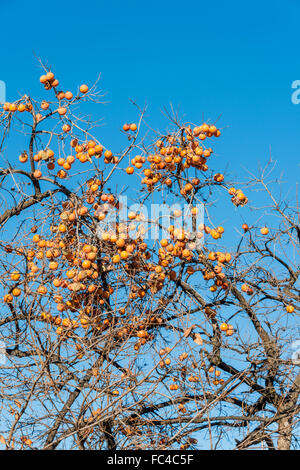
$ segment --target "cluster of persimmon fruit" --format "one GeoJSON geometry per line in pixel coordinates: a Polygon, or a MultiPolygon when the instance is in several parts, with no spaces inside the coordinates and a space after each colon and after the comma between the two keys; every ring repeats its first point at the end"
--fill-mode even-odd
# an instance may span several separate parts
{"type": "MultiPolygon", "coordinates": [[[[101,236],[95,240],[81,232],[81,240],[77,239],[78,228],[92,220],[104,221],[108,212],[119,209],[118,197],[112,194],[103,192],[102,181],[98,174],[87,180],[84,195],[80,198],[63,202],[58,223],[51,227],[52,238],[46,239],[37,233],[32,237],[34,246],[30,246],[25,254],[29,269],[28,276],[34,280],[41,271],[40,263],[48,262],[47,269],[53,278],[52,287],[60,291],[52,297],[59,313],[66,311],[80,311],[80,317],[73,320],[43,312],[41,316],[43,320],[50,321],[59,327],[56,331],[60,334],[67,328],[87,327],[95,323],[98,329],[108,328],[109,320],[100,321],[94,305],[106,305],[114,291],[113,286],[102,286],[100,265],[104,263],[112,269],[123,269],[125,274],[138,273],[143,282],[131,285],[128,300],[143,299],[149,289],[153,294],[162,289],[167,278],[175,281],[177,276],[175,265],[178,258],[187,264],[186,271],[189,275],[200,270],[205,281],[214,280],[209,291],[214,292],[219,288],[226,290],[230,286],[223,269],[231,262],[231,254],[217,251],[195,256],[196,243],[188,231],[177,227],[175,223],[168,228],[168,236],[160,241],[160,246],[157,252],[144,241],[144,232],[136,225],[141,219],[138,213],[130,212],[126,224],[116,224],[114,231],[102,231],[101,236]],[[65,296],[60,293],[68,291],[69,299],[64,300],[65,296]],[[136,229],[138,236],[133,237],[129,234],[136,229]],[[154,262],[154,253],[157,258],[154,262]]],[[[125,170],[129,176],[139,169],[142,174],[142,183],[151,193],[159,183],[170,188],[176,183],[180,193],[187,201],[192,200],[202,181],[198,177],[188,178],[187,170],[191,168],[207,173],[209,160],[214,150],[205,144],[207,139],[218,138],[222,132],[215,126],[204,122],[199,126],[183,126],[177,132],[163,136],[153,144],[153,151],[144,155],[136,155],[125,170]]],[[[102,158],[105,164],[119,165],[119,157],[94,139],[86,140],[70,137],[70,155],[57,157],[51,148],[46,147],[32,156],[38,167],[33,173],[34,178],[42,178],[42,163],[46,164],[48,170],[52,171],[58,165],[57,178],[66,178],[76,160],[82,163],[91,163],[93,158],[102,158]]],[[[79,97],[68,91],[57,91],[59,83],[53,72],[49,71],[39,78],[46,90],[54,89],[59,105],[51,115],[56,113],[63,118],[66,114],[70,103],[79,97]]],[[[43,117],[40,112],[49,110],[50,102],[43,100],[37,113],[30,100],[23,103],[5,103],[3,109],[8,112],[31,111],[37,121],[43,117]]],[[[224,185],[224,174],[216,173],[213,177],[214,182],[223,186],[232,197],[232,202],[237,206],[246,204],[248,200],[242,190],[224,185]]],[[[21,273],[13,270],[10,278],[17,283],[3,298],[8,304],[21,295],[19,284],[21,273]]],[[[220,226],[212,228],[202,224],[198,226],[197,238],[202,238],[205,232],[216,240],[221,238],[225,228],[220,226]]],[[[119,334],[138,331],[140,340],[152,338],[142,323],[137,329],[135,325],[119,334]]],[[[44,282],[37,288],[36,293],[42,296],[53,294],[44,282]]],[[[234,330],[232,326],[222,322],[220,329],[230,337],[234,330]]],[[[124,132],[137,132],[138,125],[125,123],[122,128],[124,132]]],[[[240,289],[248,295],[253,295],[253,288],[245,282],[240,289]]],[[[72,123],[64,121],[62,128],[63,133],[70,133],[72,123]]],[[[29,162],[28,154],[25,150],[18,158],[21,163],[29,162]]],[[[81,85],[78,90],[84,95],[89,92],[88,85],[81,85]]],[[[263,226],[260,233],[267,236],[269,229],[263,226]]],[[[191,216],[197,215],[197,207],[191,207],[191,216]]],[[[173,215],[174,219],[182,215],[180,210],[176,210],[173,215]]],[[[292,314],[294,307],[289,305],[285,308],[292,314]]],[[[243,224],[244,232],[250,231],[247,224],[243,224]]],[[[205,313],[208,317],[214,314],[208,309],[205,313]]]]}
{"type": "MultiPolygon", "coordinates": [[[[159,354],[161,358],[159,362],[159,368],[165,368],[172,365],[172,361],[170,357],[167,357],[172,350],[170,347],[164,347],[166,348],[160,349],[159,354]]],[[[205,366],[206,371],[211,374],[214,374],[214,378],[212,382],[215,386],[224,384],[224,379],[220,378],[221,374],[221,371],[216,369],[212,366],[205,366]]],[[[176,377],[172,377],[172,382],[169,387],[170,391],[174,391],[178,390],[180,386],[177,382],[183,382],[176,377]]],[[[188,383],[196,383],[200,382],[200,376],[193,374],[187,378],[188,383]]],[[[233,329],[232,325],[228,325],[224,323],[220,326],[222,331],[231,331],[233,334],[233,329]]],[[[187,367],[182,365],[180,368],[181,377],[184,377],[184,383],[186,381],[187,367]]],[[[178,358],[181,363],[186,360],[190,359],[187,352],[183,352],[178,358]]],[[[186,413],[187,411],[184,406],[179,406],[179,413],[186,413]]],[[[196,368],[195,364],[192,363],[192,368],[196,368]]]]}
{"type": "MultiPolygon", "coordinates": [[[[70,175],[68,174],[76,160],[82,163],[91,162],[91,157],[99,158],[103,155],[103,162],[107,164],[111,163],[113,164],[117,164],[119,160],[117,156],[113,156],[112,152],[109,150],[104,151],[103,146],[98,144],[93,139],[86,142],[79,143],[78,139],[71,139],[70,146],[75,150],[75,155],[70,154],[69,156],[55,158],[53,149],[48,148],[40,151],[33,156],[34,162],[47,163],[47,170],[54,170],[56,163],[60,168],[55,176],[61,179],[65,179],[70,175]]],[[[28,160],[28,156],[27,152],[22,152],[19,157],[19,161],[25,164],[28,160]]],[[[32,175],[37,179],[42,177],[42,173],[41,169],[37,169],[32,175]]],[[[62,126],[66,130],[67,125],[62,126]]]]}
{"type": "MultiPolygon", "coordinates": [[[[180,134],[169,135],[157,140],[154,146],[154,152],[147,156],[147,160],[150,164],[150,168],[143,169],[144,176],[141,183],[146,185],[149,191],[153,191],[155,184],[159,182],[171,188],[176,178],[178,182],[178,175],[191,167],[204,171],[208,170],[207,160],[213,152],[211,147],[205,148],[203,141],[207,138],[214,136],[220,136],[220,130],[215,126],[204,123],[200,126],[196,127],[192,130],[190,126],[183,128],[180,134]]],[[[197,177],[190,181],[186,181],[185,185],[181,185],[180,191],[182,195],[188,194],[201,182],[197,177]]],[[[134,171],[134,167],[140,169],[145,162],[139,156],[138,160],[135,156],[135,159],[131,160],[132,167],[127,168],[127,173],[132,174],[134,171]]],[[[218,175],[219,181],[222,182],[222,175],[218,175]]]]}
{"type": "Polygon", "coordinates": [[[6,102],[3,105],[3,110],[10,113],[14,113],[17,111],[22,113],[23,111],[31,112],[33,108],[32,104],[29,102],[21,102],[17,103],[13,102],[14,103],[6,102]]]}
{"type": "MultiPolygon", "coordinates": [[[[52,71],[50,71],[40,76],[40,83],[44,85],[45,90],[55,89],[56,91],[56,96],[60,102],[65,99],[69,101],[73,99],[73,93],[69,91],[64,92],[56,90],[57,86],[58,88],[59,82],[52,71]]],[[[12,103],[6,102],[3,105],[3,109],[4,111],[13,113],[17,111],[22,112],[26,111],[31,112],[33,111],[33,105],[27,98],[16,103],[12,103]]],[[[85,94],[89,91],[89,87],[85,84],[79,86],[80,93],[85,94]]],[[[58,114],[62,116],[67,113],[67,109],[63,106],[59,106],[57,109],[58,114]]],[[[41,104],[41,110],[48,110],[50,105],[47,101],[43,100],[41,104]]],[[[34,113],[37,121],[43,116],[39,113],[34,113]]]]}
{"type": "MultiPolygon", "coordinates": [[[[35,288],[37,281],[41,282],[37,288],[27,292],[43,297],[51,297],[55,303],[59,315],[53,315],[46,311],[42,311],[40,319],[57,326],[57,334],[66,333],[71,336],[73,330],[79,327],[86,328],[92,327],[102,331],[112,325],[112,321],[106,318],[103,322],[103,313],[100,306],[109,307],[108,301],[115,289],[111,286],[103,287],[103,283],[100,278],[99,257],[101,252],[101,263],[115,265],[124,260],[124,270],[130,273],[133,269],[141,273],[143,262],[149,259],[150,255],[147,251],[147,244],[140,239],[131,239],[128,234],[128,228],[117,224],[115,235],[104,231],[100,239],[79,241],[76,237],[76,227],[80,226],[83,219],[89,212],[86,206],[75,207],[74,203],[69,201],[62,202],[62,210],[56,225],[51,226],[52,237],[46,239],[36,232],[32,238],[32,244],[22,250],[18,250],[18,254],[25,254],[28,268],[27,276],[35,288]],[[40,276],[44,269],[52,279],[52,286],[46,279],[43,283],[40,276]],[[71,312],[79,312],[79,316],[70,319],[71,312]],[[66,318],[61,317],[62,312],[69,312],[66,318]]],[[[140,340],[135,346],[135,350],[152,337],[146,330],[161,320],[152,316],[146,323],[134,320],[132,324],[125,327],[116,328],[116,336],[120,338],[124,336],[136,336],[140,340]]],[[[109,207],[118,207],[118,202],[112,194],[102,194],[98,203],[94,203],[94,214],[100,221],[109,207]]],[[[20,271],[12,271],[11,280],[17,283],[4,298],[5,302],[9,303],[21,295],[21,281],[24,276],[20,271]]],[[[147,285],[132,285],[129,295],[129,300],[141,299],[146,295],[147,285]]],[[[92,198],[88,191],[96,192],[97,180],[88,180],[86,198],[92,198]]],[[[162,274],[156,272],[151,281],[151,285],[155,285],[155,277],[162,283],[162,274]]],[[[119,308],[118,314],[125,314],[125,309],[119,308]]],[[[150,268],[144,267],[145,272],[150,268]]]]}
{"type": "MultiPolygon", "coordinates": [[[[116,223],[115,232],[103,231],[99,238],[92,240],[82,234],[82,241],[76,238],[77,228],[81,226],[84,219],[90,216],[90,210],[84,205],[70,201],[64,201],[56,224],[51,226],[52,235],[47,239],[35,232],[32,238],[32,243],[25,249],[18,249],[18,253],[26,256],[28,271],[26,275],[35,288],[42,271],[49,273],[53,285],[46,280],[30,292],[43,298],[51,296],[56,305],[57,316],[43,310],[39,318],[56,326],[58,335],[65,333],[70,336],[73,330],[79,327],[86,328],[90,327],[102,331],[112,325],[112,320],[107,318],[103,320],[103,310],[100,306],[109,307],[108,301],[115,289],[111,286],[103,287],[100,264],[105,263],[106,269],[113,269],[122,262],[124,271],[128,276],[134,271],[144,283],[132,284],[127,301],[132,302],[136,299],[143,299],[150,287],[152,293],[162,289],[166,279],[176,280],[177,273],[172,267],[176,256],[190,262],[193,258],[193,251],[185,246],[190,243],[183,230],[169,226],[170,240],[162,239],[158,251],[158,263],[151,262],[151,254],[147,244],[142,237],[132,239],[129,235],[129,225],[116,223]],[[71,320],[70,313],[80,313],[71,320]],[[69,312],[67,317],[62,318],[62,312],[69,312]]],[[[131,323],[116,328],[116,338],[135,336],[140,340],[133,346],[137,349],[153,337],[148,330],[161,323],[163,319],[147,315],[147,321],[134,319],[131,323]]],[[[97,197],[98,202],[94,202],[95,195],[99,190],[100,185],[96,178],[87,181],[87,189],[84,197],[93,205],[92,215],[102,221],[107,211],[118,207],[118,199],[110,193],[97,197]]],[[[20,280],[25,275],[18,271],[12,271],[10,277],[16,284],[3,298],[8,304],[21,295],[20,280]]],[[[217,260],[219,264],[231,261],[231,255],[217,252],[208,255],[209,260],[217,260]]],[[[216,277],[215,283],[217,286],[222,278],[221,269],[215,269],[216,277]]],[[[230,335],[234,332],[231,327],[223,324],[220,329],[230,335]]],[[[138,217],[131,211],[128,215],[128,223],[138,217]]],[[[187,266],[187,274],[193,274],[196,270],[191,266],[187,266]]],[[[125,309],[119,309],[119,315],[125,314],[125,309]]],[[[113,321],[115,327],[118,320],[116,316],[113,321]]],[[[209,279],[206,272],[204,278],[209,279]]]]}
{"type": "MultiPolygon", "coordinates": [[[[126,168],[127,175],[133,174],[135,168],[141,169],[146,162],[150,163],[150,168],[144,169],[142,183],[146,185],[149,191],[153,191],[155,184],[159,182],[167,186],[171,187],[180,174],[189,168],[193,167],[204,172],[208,170],[208,159],[214,151],[203,143],[208,139],[221,136],[221,131],[213,124],[204,123],[199,126],[190,127],[190,125],[182,127],[179,132],[165,136],[155,142],[154,147],[155,151],[146,157],[138,155],[131,159],[131,165],[126,168]]],[[[104,151],[103,146],[95,141],[79,142],[76,138],[71,140],[71,146],[75,151],[75,155],[55,158],[52,150],[47,148],[39,152],[34,158],[35,162],[46,161],[48,170],[53,170],[56,162],[61,168],[57,174],[57,178],[67,178],[75,159],[83,163],[90,162],[92,157],[100,158],[103,154],[103,162],[117,164],[119,160],[109,148],[104,151]]],[[[66,115],[70,102],[75,99],[79,99],[78,95],[74,98],[72,91],[57,91],[59,82],[52,71],[47,71],[39,78],[46,90],[54,89],[60,106],[52,114],[58,113],[62,117],[66,115]],[[68,104],[63,104],[64,100],[68,104]]],[[[192,180],[180,185],[180,191],[182,195],[188,195],[195,191],[200,182],[199,178],[193,178],[192,180]]],[[[232,200],[236,205],[245,204],[248,200],[241,190],[230,187],[229,192],[232,196],[232,200]]],[[[35,119],[39,120],[43,117],[39,110],[33,110],[31,102],[24,104],[20,104],[20,111],[28,110],[33,112],[35,119]]],[[[4,111],[16,111],[19,107],[14,103],[4,103],[4,111]]],[[[135,123],[122,125],[125,132],[131,131],[135,132],[138,128],[135,123]]],[[[50,103],[44,100],[40,104],[41,112],[49,109],[50,103]]],[[[86,95],[90,88],[84,84],[79,87],[80,94],[86,95]]],[[[224,179],[224,175],[217,173],[214,177],[215,181],[221,184],[224,179]]],[[[63,132],[68,132],[72,129],[70,123],[65,122],[62,128],[63,132]]],[[[42,174],[41,167],[34,172],[34,177],[41,178],[42,174]]],[[[22,163],[27,162],[28,156],[24,153],[19,156],[22,163]]]]}

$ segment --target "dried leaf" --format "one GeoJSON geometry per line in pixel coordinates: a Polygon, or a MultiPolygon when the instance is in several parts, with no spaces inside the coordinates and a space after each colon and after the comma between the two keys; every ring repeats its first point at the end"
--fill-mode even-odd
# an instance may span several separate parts
{"type": "Polygon", "coordinates": [[[198,345],[202,345],[203,343],[203,341],[200,334],[199,333],[195,333],[194,338],[194,342],[198,345]]]}
{"type": "Polygon", "coordinates": [[[187,328],[184,332],[184,337],[187,337],[185,338],[189,337],[192,331],[195,326],[195,325],[190,326],[192,327],[187,328]]]}
{"type": "Polygon", "coordinates": [[[0,443],[4,445],[6,444],[6,442],[5,438],[1,435],[0,436],[0,443]]]}
{"type": "Polygon", "coordinates": [[[209,307],[205,307],[204,311],[208,318],[210,318],[210,319],[215,317],[217,313],[217,312],[209,307]]]}

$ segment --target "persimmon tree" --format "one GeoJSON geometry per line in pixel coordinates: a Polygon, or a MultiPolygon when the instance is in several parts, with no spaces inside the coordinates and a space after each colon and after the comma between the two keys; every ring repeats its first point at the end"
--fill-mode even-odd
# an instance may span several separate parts
{"type": "Polygon", "coordinates": [[[40,78],[42,99],[37,100],[28,94],[4,106],[0,114],[1,128],[1,233],[0,252],[2,302],[0,322],[0,339],[6,347],[1,366],[1,443],[8,449],[190,449],[251,448],[288,449],[297,447],[300,375],[297,354],[297,322],[299,315],[299,207],[279,196],[279,182],[269,181],[269,166],[243,183],[242,189],[222,173],[213,149],[222,134],[216,123],[183,123],[174,115],[169,115],[168,132],[158,132],[146,126],[145,111],[136,106],[136,124],[119,124],[125,146],[122,150],[103,142],[94,120],[79,113],[87,100],[100,105],[101,97],[95,86],[80,85],[77,93],[64,90],[52,72],[44,66],[44,73],[40,78]],[[151,208],[155,203],[171,208],[167,216],[153,217],[151,208]],[[226,206],[231,218],[221,227],[221,209],[226,206]],[[126,217],[120,218],[125,195],[129,202],[126,217]],[[200,206],[204,208],[204,220],[199,220],[200,206]],[[245,222],[233,225],[237,215],[245,222]],[[189,214],[182,223],[182,215],[187,207],[189,214]]]}

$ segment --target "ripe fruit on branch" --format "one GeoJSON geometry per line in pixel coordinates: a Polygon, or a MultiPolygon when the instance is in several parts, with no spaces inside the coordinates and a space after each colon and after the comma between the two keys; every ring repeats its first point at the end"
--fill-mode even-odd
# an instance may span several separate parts
{"type": "Polygon", "coordinates": [[[218,173],[214,175],[214,180],[217,182],[223,182],[224,180],[224,175],[219,173],[218,173]]]}
{"type": "Polygon", "coordinates": [[[229,336],[233,335],[234,331],[233,325],[229,324],[228,323],[228,328],[226,332],[226,335],[229,336]]]}
{"type": "Polygon", "coordinates": [[[24,163],[28,161],[28,156],[26,152],[23,152],[19,157],[19,161],[22,163],[24,163]]]}
{"type": "Polygon", "coordinates": [[[248,284],[244,283],[241,288],[242,291],[249,295],[252,295],[254,291],[253,290],[248,284]]]}
{"type": "Polygon", "coordinates": [[[39,170],[35,170],[33,174],[34,178],[38,179],[42,177],[42,172],[39,170]]]}
{"type": "Polygon", "coordinates": [[[41,105],[41,109],[46,110],[48,109],[50,105],[49,104],[48,102],[44,101],[42,101],[41,105]]]}
{"type": "Polygon", "coordinates": [[[57,110],[58,114],[61,115],[65,115],[67,113],[67,109],[64,107],[59,107],[57,110]]]}
{"type": "Polygon", "coordinates": [[[227,331],[228,329],[228,324],[226,323],[222,323],[220,326],[220,330],[223,331],[227,331]]]}
{"type": "Polygon", "coordinates": [[[19,288],[14,288],[12,291],[12,295],[15,297],[19,297],[21,294],[21,289],[19,288]]]}
{"type": "Polygon", "coordinates": [[[80,92],[84,94],[85,94],[87,93],[89,89],[87,85],[86,84],[82,84],[80,87],[80,92]]]}
{"type": "Polygon", "coordinates": [[[264,228],[260,228],[262,229],[260,230],[262,235],[267,235],[269,233],[269,229],[266,227],[262,227],[264,228]]]}
{"type": "Polygon", "coordinates": [[[294,306],[290,305],[287,305],[286,308],[287,313],[293,313],[295,309],[294,306]]]}

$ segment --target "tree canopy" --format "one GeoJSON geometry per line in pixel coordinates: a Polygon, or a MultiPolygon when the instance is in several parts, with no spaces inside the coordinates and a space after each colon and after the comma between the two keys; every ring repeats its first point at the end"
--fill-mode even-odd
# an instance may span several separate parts
{"type": "Polygon", "coordinates": [[[77,92],[66,91],[53,72],[45,66],[40,80],[42,100],[28,95],[4,105],[0,113],[1,131],[1,186],[0,242],[1,292],[0,339],[3,345],[1,364],[1,443],[5,448],[49,449],[243,449],[250,448],[289,449],[298,447],[300,382],[297,334],[299,311],[299,257],[300,223],[296,189],[286,198],[281,182],[272,176],[272,162],[240,183],[221,170],[214,148],[221,146],[223,130],[217,121],[183,122],[174,111],[166,112],[166,131],[158,131],[147,123],[147,110],[135,104],[136,123],[119,123],[124,145],[120,151],[113,142],[104,144],[96,120],[81,113],[88,100],[100,107],[103,99],[96,86],[80,85],[77,92]]]}

